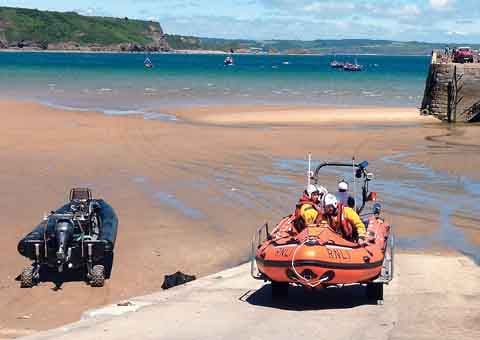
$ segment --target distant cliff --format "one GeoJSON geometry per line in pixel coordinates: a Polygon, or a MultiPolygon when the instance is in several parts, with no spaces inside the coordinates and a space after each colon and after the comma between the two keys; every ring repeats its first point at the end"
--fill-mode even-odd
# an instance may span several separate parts
{"type": "MultiPolygon", "coordinates": [[[[207,38],[166,34],[166,38],[169,44],[173,49],[190,50],[219,50],[227,52],[232,49],[236,52],[256,53],[315,54],[371,54],[394,55],[430,55],[432,49],[439,49],[444,48],[447,44],[418,42],[412,41],[404,42],[385,40],[361,39],[346,39],[324,40],[321,39],[309,41],[295,40],[242,40],[211,38],[207,38]]],[[[480,45],[476,44],[471,47],[479,49],[480,45]]],[[[456,44],[448,44],[454,48],[456,44]]]]}
{"type": "Polygon", "coordinates": [[[83,16],[73,12],[65,12],[65,13],[18,8],[0,7],[0,49],[10,48],[19,49],[64,50],[109,51],[168,51],[170,48],[166,40],[162,29],[159,23],[150,21],[133,20],[128,18],[116,18],[83,16]]]}

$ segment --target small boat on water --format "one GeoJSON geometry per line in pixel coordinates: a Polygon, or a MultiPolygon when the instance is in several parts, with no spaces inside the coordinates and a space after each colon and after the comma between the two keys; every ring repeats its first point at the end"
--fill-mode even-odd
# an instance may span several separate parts
{"type": "Polygon", "coordinates": [[[233,57],[231,56],[227,56],[224,60],[224,65],[227,66],[233,66],[234,60],[233,62],[233,57]]]}
{"type": "Polygon", "coordinates": [[[343,67],[344,72],[345,71],[356,72],[361,71],[363,70],[363,66],[357,63],[357,61],[353,62],[355,63],[345,63],[343,67]]]}
{"type": "Polygon", "coordinates": [[[333,163],[325,162],[318,165],[313,174],[309,171],[309,176],[311,183],[318,184],[320,170],[324,168],[345,169],[352,168],[356,179],[363,183],[361,190],[362,202],[355,209],[366,226],[367,238],[367,243],[359,244],[353,239],[347,239],[330,226],[328,220],[323,220],[317,224],[309,224],[299,229],[295,213],[283,218],[270,233],[267,223],[258,229],[252,241],[252,252],[251,273],[254,278],[271,282],[272,297],[276,298],[288,295],[288,285],[304,286],[312,289],[349,284],[359,284],[366,285],[366,291],[368,299],[375,300],[379,304],[383,303],[383,285],[388,284],[393,277],[393,235],[390,224],[381,216],[381,207],[379,203],[374,203],[371,211],[362,213],[367,203],[376,201],[376,193],[369,192],[368,185],[373,178],[373,174],[367,171],[368,162],[357,163],[333,163]]]}
{"type": "Polygon", "coordinates": [[[153,68],[154,65],[153,64],[151,60],[149,59],[151,58],[146,57],[144,61],[144,64],[145,68],[153,68]]]}
{"type": "Polygon", "coordinates": [[[342,62],[336,61],[338,60],[334,60],[330,62],[330,67],[332,68],[339,69],[343,69],[343,68],[345,64],[342,62]]]}

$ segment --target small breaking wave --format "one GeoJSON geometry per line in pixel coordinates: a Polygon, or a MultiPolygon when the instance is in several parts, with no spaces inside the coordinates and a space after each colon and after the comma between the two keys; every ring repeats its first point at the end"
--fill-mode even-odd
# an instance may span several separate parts
{"type": "Polygon", "coordinates": [[[178,117],[174,115],[170,114],[158,113],[151,112],[153,113],[144,113],[144,119],[149,120],[153,120],[172,121],[178,121],[178,117]]]}
{"type": "Polygon", "coordinates": [[[381,97],[383,94],[379,92],[373,91],[362,91],[362,94],[367,97],[381,97]]]}
{"type": "Polygon", "coordinates": [[[143,115],[144,119],[147,120],[151,120],[172,121],[178,121],[178,118],[174,115],[155,112],[149,112],[141,110],[103,110],[102,112],[107,115],[113,116],[132,115],[143,115]]]}
{"type": "Polygon", "coordinates": [[[107,92],[111,92],[114,90],[110,88],[99,88],[101,89],[96,89],[96,91],[102,93],[107,92]]]}

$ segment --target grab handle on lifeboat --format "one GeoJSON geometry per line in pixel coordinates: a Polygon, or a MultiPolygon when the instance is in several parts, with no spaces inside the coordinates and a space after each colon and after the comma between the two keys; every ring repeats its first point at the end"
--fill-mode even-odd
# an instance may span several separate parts
{"type": "Polygon", "coordinates": [[[263,241],[262,238],[262,233],[265,229],[265,239],[271,240],[271,236],[269,232],[268,221],[266,223],[259,227],[253,236],[251,246],[251,256],[250,261],[251,267],[250,269],[251,275],[254,279],[263,280],[266,278],[258,269],[256,265],[256,259],[255,257],[256,251],[263,241]]]}
{"type": "Polygon", "coordinates": [[[293,252],[291,264],[292,269],[296,276],[307,285],[313,288],[317,287],[318,286],[323,283],[332,279],[334,274],[332,275],[322,275],[317,281],[313,282],[310,280],[306,278],[297,271],[295,267],[295,258],[297,251],[311,240],[310,238],[306,238],[308,239],[306,240],[296,247],[295,251],[293,252]]]}

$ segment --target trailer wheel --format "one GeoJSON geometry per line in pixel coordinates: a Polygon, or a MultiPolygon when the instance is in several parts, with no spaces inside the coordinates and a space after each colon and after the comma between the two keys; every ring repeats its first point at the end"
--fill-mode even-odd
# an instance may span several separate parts
{"type": "Polygon", "coordinates": [[[271,290],[272,298],[273,300],[282,299],[288,297],[288,293],[289,283],[285,282],[278,282],[272,281],[271,284],[271,290]]]}
{"type": "Polygon", "coordinates": [[[105,267],[102,265],[94,265],[90,273],[90,285],[93,287],[103,287],[105,282],[105,267]]]}
{"type": "Polygon", "coordinates": [[[368,300],[373,301],[371,302],[376,302],[376,304],[383,304],[383,283],[378,283],[372,282],[367,284],[366,291],[367,296],[368,300]]]}
{"type": "Polygon", "coordinates": [[[33,267],[27,267],[25,268],[24,268],[20,276],[21,286],[21,288],[30,288],[34,286],[35,284],[34,274],[34,270],[33,267]]]}

